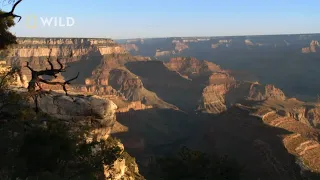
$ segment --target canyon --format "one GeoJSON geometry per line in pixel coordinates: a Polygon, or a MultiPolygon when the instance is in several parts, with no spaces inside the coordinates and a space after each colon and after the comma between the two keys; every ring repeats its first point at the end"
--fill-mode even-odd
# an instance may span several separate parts
{"type": "MultiPolygon", "coordinates": [[[[227,154],[235,158],[245,166],[245,179],[301,179],[315,173],[320,173],[320,105],[316,102],[305,102],[286,95],[286,91],[272,84],[265,84],[253,78],[247,78],[233,69],[226,69],[212,61],[201,60],[197,56],[186,57],[195,47],[195,43],[209,45],[202,52],[206,50],[215,51],[221,50],[230,53],[227,49],[232,46],[249,51],[268,47],[271,52],[274,46],[266,43],[259,39],[241,37],[239,41],[224,37],[220,39],[202,38],[181,38],[161,40],[161,47],[151,46],[150,39],[128,40],[121,45],[110,39],[76,38],[18,38],[18,45],[14,46],[5,59],[7,65],[21,67],[22,75],[18,79],[20,86],[26,86],[25,82],[30,80],[30,73],[25,66],[27,61],[35,69],[42,69],[49,68],[48,57],[51,50],[51,61],[57,66],[55,59],[59,58],[64,65],[68,67],[66,72],[61,73],[56,80],[70,79],[79,71],[81,75],[68,87],[71,95],[75,100],[67,96],[60,96],[56,88],[48,85],[42,88],[57,91],[44,97],[40,101],[43,112],[65,119],[77,119],[77,117],[95,117],[94,122],[103,123],[104,127],[95,129],[91,134],[96,138],[107,138],[111,135],[120,139],[127,151],[136,158],[141,173],[147,177],[147,173],[153,158],[173,152],[183,145],[207,152],[215,151],[221,154],[227,154]],[[153,59],[159,57],[162,61],[153,59]],[[89,112],[93,114],[84,114],[89,112]]],[[[305,55],[297,47],[296,52],[305,55]]],[[[312,45],[317,46],[315,40],[312,45]]]]}
{"type": "MultiPolygon", "coordinates": [[[[315,101],[318,93],[320,90],[320,85],[317,77],[320,72],[319,68],[315,68],[319,65],[318,56],[319,58],[319,46],[320,34],[292,34],[290,35],[232,36],[210,37],[179,37],[157,38],[150,38],[140,39],[136,41],[131,40],[130,44],[134,44],[140,49],[137,51],[129,51],[134,55],[148,56],[155,59],[167,62],[173,57],[194,57],[200,60],[206,60],[219,65],[224,69],[232,69],[232,74],[235,78],[241,80],[258,81],[263,84],[272,84],[284,91],[287,96],[293,97],[303,101],[315,101]],[[180,51],[175,50],[177,42],[185,44],[179,47],[180,51]],[[143,39],[143,43],[139,42],[143,39]],[[156,50],[162,50],[159,52],[156,50]]],[[[127,44],[125,40],[120,41],[116,40],[122,44],[127,44]]]]}

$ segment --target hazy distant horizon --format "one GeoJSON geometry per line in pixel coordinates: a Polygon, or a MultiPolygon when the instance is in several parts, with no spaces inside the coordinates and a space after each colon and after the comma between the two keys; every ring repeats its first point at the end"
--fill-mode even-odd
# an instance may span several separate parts
{"type": "Polygon", "coordinates": [[[320,34],[320,32],[315,32],[311,33],[304,33],[286,34],[265,34],[247,35],[221,35],[201,36],[182,36],[168,37],[162,36],[164,37],[139,37],[123,38],[119,38],[103,37],[95,37],[85,36],[81,37],[75,36],[67,36],[63,37],[55,36],[17,36],[19,38],[84,38],[103,39],[107,39],[120,40],[139,39],[152,39],[171,38],[203,38],[222,37],[241,37],[260,36],[276,36],[295,35],[316,35],[320,34]]]}

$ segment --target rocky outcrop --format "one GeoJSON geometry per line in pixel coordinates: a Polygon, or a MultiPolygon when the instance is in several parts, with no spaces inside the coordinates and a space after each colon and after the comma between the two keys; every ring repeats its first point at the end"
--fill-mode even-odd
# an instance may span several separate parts
{"type": "Polygon", "coordinates": [[[211,74],[212,72],[216,72],[221,71],[221,67],[213,63],[206,61],[201,61],[195,58],[178,57],[176,58],[171,58],[169,62],[164,64],[168,67],[168,69],[179,72],[180,74],[192,79],[193,77],[200,76],[205,76],[211,74]]]}
{"type": "Polygon", "coordinates": [[[57,93],[52,92],[52,93],[42,96],[39,100],[39,106],[42,111],[54,117],[61,119],[77,119],[77,117],[91,117],[109,122],[108,124],[112,124],[115,119],[115,111],[117,107],[112,101],[102,98],[98,96],[85,96],[81,95],[77,96],[75,95],[71,96],[67,96],[57,93]]]}
{"type": "Polygon", "coordinates": [[[103,59],[98,67],[91,72],[92,76],[88,78],[85,79],[85,85],[90,86],[94,85],[97,86],[97,90],[100,86],[105,87],[109,85],[109,79],[110,71],[113,69],[123,67],[125,63],[135,61],[147,61],[151,59],[149,58],[137,56],[125,55],[109,55],[111,56],[107,56],[103,59]]]}
{"type": "Polygon", "coordinates": [[[301,52],[306,54],[311,53],[310,47],[304,47],[306,48],[302,48],[301,51],[301,52]]]}
{"type": "MultiPolygon", "coordinates": [[[[319,104],[315,103],[305,103],[301,101],[299,101],[295,99],[289,99],[289,100],[282,102],[278,102],[278,104],[281,104],[281,108],[277,107],[278,106],[272,108],[277,111],[277,115],[278,114],[285,117],[289,117],[294,119],[311,127],[320,129],[320,108],[319,104]]],[[[268,107],[272,107],[269,102],[268,107]]]]}
{"type": "Polygon", "coordinates": [[[248,46],[254,46],[254,44],[251,40],[247,39],[243,42],[248,46]]]}
{"type": "Polygon", "coordinates": [[[247,98],[249,100],[259,101],[263,101],[268,99],[285,100],[286,98],[284,94],[281,90],[277,88],[273,85],[264,85],[253,83],[255,84],[251,84],[250,87],[249,94],[247,98]]]}
{"type": "Polygon", "coordinates": [[[125,98],[130,101],[141,101],[143,104],[161,108],[173,108],[175,107],[161,100],[155,93],[148,90],[144,88],[143,84],[139,77],[131,73],[130,71],[122,69],[114,69],[110,71],[109,80],[109,84],[119,92],[124,95],[125,98]]]}
{"type": "Polygon", "coordinates": [[[199,102],[199,106],[198,106],[197,110],[202,112],[214,114],[218,114],[227,110],[226,94],[230,91],[232,85],[233,87],[235,82],[235,81],[233,77],[226,73],[219,72],[217,73],[213,73],[209,78],[209,86],[205,87],[202,93],[202,96],[199,102]]]}
{"type": "MultiPolygon", "coordinates": [[[[66,96],[59,94],[52,93],[40,98],[39,102],[39,106],[42,111],[54,117],[68,121],[70,125],[74,126],[89,126],[91,130],[86,137],[87,142],[96,141],[107,140],[110,144],[110,134],[113,127],[116,121],[116,113],[117,107],[112,101],[96,96],[66,96]]],[[[123,179],[127,180],[134,179],[145,179],[139,173],[138,166],[133,158],[128,154],[124,150],[124,145],[117,141],[117,145],[121,150],[120,157],[113,162],[112,166],[104,165],[104,174],[106,180],[119,180],[123,179]]]]}
{"type": "Polygon", "coordinates": [[[136,76],[132,74],[128,71],[117,69],[115,69],[110,71],[109,80],[109,84],[116,89],[126,95],[124,96],[131,100],[138,100],[137,97],[133,96],[135,95],[134,92],[137,89],[142,89],[143,87],[143,85],[140,79],[136,76]]]}
{"type": "Polygon", "coordinates": [[[123,113],[128,112],[131,110],[144,110],[153,108],[154,107],[150,105],[146,105],[141,102],[142,101],[133,101],[135,102],[131,102],[124,107],[120,108],[117,109],[118,114],[119,113],[123,113]]]}
{"type": "Polygon", "coordinates": [[[287,99],[283,99],[280,98],[276,99],[269,99],[258,105],[254,105],[255,111],[253,114],[254,115],[261,118],[265,118],[265,116],[269,116],[270,114],[274,114],[293,119],[313,128],[320,128],[320,108],[319,104],[315,103],[306,103],[298,100],[294,98],[287,99]]]}
{"type": "Polygon", "coordinates": [[[185,43],[179,42],[181,41],[176,41],[175,43],[174,41],[175,49],[176,51],[180,53],[180,52],[184,51],[184,50],[189,48],[189,46],[185,43]]]}
{"type": "MultiPolygon", "coordinates": [[[[307,106],[305,106],[306,111],[304,112],[307,112],[303,115],[305,115],[303,119],[305,120],[301,122],[306,122],[306,124],[311,125],[309,126],[315,127],[320,129],[320,106],[318,105],[315,106],[311,107],[311,108],[307,106]],[[305,121],[306,120],[308,121],[305,121]]],[[[304,116],[299,116],[302,117],[304,116]]]]}
{"type": "Polygon", "coordinates": [[[225,98],[225,94],[226,94],[228,89],[227,84],[222,84],[218,85],[211,85],[206,87],[203,91],[202,97],[201,97],[199,105],[197,110],[203,112],[214,114],[218,114],[227,110],[227,108],[225,98]]]}
{"type": "Polygon", "coordinates": [[[217,73],[212,73],[212,74],[209,78],[209,84],[215,85],[224,84],[229,84],[233,82],[235,82],[235,78],[231,76],[227,73],[223,72],[215,72],[217,73]]]}
{"type": "Polygon", "coordinates": [[[218,41],[220,42],[218,43],[223,44],[232,43],[232,39],[227,40],[229,39],[222,39],[218,41]]]}
{"type": "Polygon", "coordinates": [[[232,39],[228,40],[226,39],[222,39],[217,42],[219,43],[212,44],[211,47],[213,49],[215,49],[221,46],[222,45],[226,46],[227,48],[231,43],[232,45],[232,39]]]}
{"type": "Polygon", "coordinates": [[[106,139],[110,136],[111,129],[116,120],[116,116],[115,112],[117,107],[112,101],[96,96],[67,96],[57,93],[50,93],[45,95],[38,99],[39,108],[43,112],[51,116],[56,118],[61,119],[72,122],[76,122],[77,125],[86,125],[92,128],[91,134],[87,139],[95,139],[99,141],[102,139],[106,139]]]}
{"type": "Polygon", "coordinates": [[[158,49],[157,51],[156,49],[156,52],[155,57],[164,56],[169,56],[175,54],[175,51],[162,51],[158,49]]]}
{"type": "MultiPolygon", "coordinates": [[[[39,107],[42,112],[48,114],[48,115],[57,119],[62,120],[70,126],[72,131],[77,131],[77,129],[84,127],[89,127],[89,131],[85,136],[87,142],[98,141],[105,140],[109,146],[117,146],[121,149],[119,156],[112,164],[112,166],[104,165],[103,169],[106,180],[123,180],[138,179],[143,180],[144,178],[139,174],[139,170],[134,158],[131,157],[128,153],[124,151],[124,145],[110,137],[111,131],[116,121],[116,114],[117,106],[111,101],[102,97],[77,95],[66,96],[55,92],[49,92],[40,97],[38,101],[39,107]]],[[[98,146],[93,148],[93,153],[97,152],[102,149],[98,146]]],[[[44,124],[46,124],[46,120],[44,120],[44,124]]]]}
{"type": "Polygon", "coordinates": [[[7,72],[8,68],[8,66],[7,66],[5,61],[0,61],[0,73],[2,73],[7,72]]]}
{"type": "Polygon", "coordinates": [[[139,49],[137,45],[135,44],[122,44],[121,46],[127,51],[129,52],[134,51],[139,51],[139,49]]]}
{"type": "Polygon", "coordinates": [[[318,41],[314,40],[313,39],[310,43],[310,45],[311,46],[302,48],[301,52],[303,53],[307,53],[305,54],[310,53],[316,53],[318,48],[320,45],[318,41]]]}
{"type": "Polygon", "coordinates": [[[110,166],[104,165],[103,169],[104,171],[105,180],[146,180],[143,176],[139,174],[139,169],[137,164],[135,161],[135,159],[131,157],[128,153],[124,151],[124,147],[123,144],[119,143],[118,142],[118,146],[121,150],[120,158],[114,161],[112,165],[110,166]]]}
{"type": "Polygon", "coordinates": [[[284,94],[280,89],[276,88],[272,85],[262,85],[257,83],[236,81],[234,77],[230,76],[227,72],[218,72],[212,74],[209,78],[209,86],[205,87],[203,91],[202,96],[199,102],[198,110],[207,113],[218,114],[225,111],[229,107],[234,105],[239,102],[244,101],[264,101],[269,99],[280,100],[285,100],[286,98],[284,94]]]}
{"type": "Polygon", "coordinates": [[[320,46],[319,42],[315,40],[312,40],[310,44],[310,48],[311,52],[316,52],[316,48],[320,46]]]}

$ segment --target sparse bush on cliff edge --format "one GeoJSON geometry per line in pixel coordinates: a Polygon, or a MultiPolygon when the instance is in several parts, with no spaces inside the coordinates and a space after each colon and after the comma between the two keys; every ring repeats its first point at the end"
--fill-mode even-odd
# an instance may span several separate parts
{"type": "MultiPolygon", "coordinates": [[[[104,176],[104,165],[113,166],[114,161],[120,158],[121,149],[116,145],[106,141],[95,142],[87,143],[81,133],[70,131],[70,126],[51,118],[44,127],[43,120],[51,117],[37,114],[35,118],[30,118],[29,120],[23,121],[12,117],[6,122],[1,122],[0,131],[0,143],[3,144],[0,148],[0,179],[14,179],[18,178],[23,179],[29,178],[42,179],[48,178],[57,180],[62,179],[102,179],[104,176]],[[97,152],[95,149],[99,147],[97,152]]],[[[34,112],[31,108],[29,112],[34,112]]]]}

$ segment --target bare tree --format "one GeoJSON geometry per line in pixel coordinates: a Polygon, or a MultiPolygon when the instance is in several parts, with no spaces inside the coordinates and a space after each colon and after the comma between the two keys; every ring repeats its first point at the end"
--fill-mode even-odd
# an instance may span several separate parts
{"type": "Polygon", "coordinates": [[[4,3],[13,4],[13,6],[10,12],[5,12],[1,10],[0,11],[0,51],[2,51],[8,48],[10,45],[15,44],[17,43],[16,38],[16,36],[10,32],[10,27],[13,27],[15,24],[14,20],[15,18],[19,18],[19,22],[21,20],[21,16],[15,14],[15,10],[18,5],[18,4],[22,2],[22,0],[17,0],[19,1],[13,0],[2,0],[2,4],[4,3]]]}
{"type": "Polygon", "coordinates": [[[0,18],[9,18],[7,17],[19,18],[18,22],[20,21],[22,17],[18,15],[14,14],[14,12],[18,4],[22,2],[22,0],[17,0],[19,1],[14,2],[16,1],[13,1],[14,4],[10,12],[6,12],[2,14],[0,14],[0,18]]]}
{"type": "Polygon", "coordinates": [[[70,79],[63,82],[58,82],[50,81],[43,79],[43,76],[49,76],[55,78],[53,79],[57,78],[57,74],[61,73],[66,71],[66,69],[58,57],[57,60],[56,60],[59,66],[59,68],[54,68],[54,66],[52,62],[51,61],[51,55],[52,49],[50,49],[49,55],[47,59],[47,61],[50,65],[50,69],[46,68],[45,70],[41,70],[37,71],[30,67],[29,63],[28,61],[26,66],[31,72],[31,79],[28,84],[28,91],[33,98],[35,102],[36,110],[37,113],[38,111],[38,97],[41,96],[41,95],[43,91],[42,90],[41,83],[52,85],[60,85],[64,91],[67,96],[68,96],[68,91],[66,86],[70,84],[73,80],[77,79],[79,75],[79,71],[76,76],[70,79]]]}

